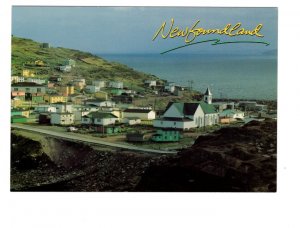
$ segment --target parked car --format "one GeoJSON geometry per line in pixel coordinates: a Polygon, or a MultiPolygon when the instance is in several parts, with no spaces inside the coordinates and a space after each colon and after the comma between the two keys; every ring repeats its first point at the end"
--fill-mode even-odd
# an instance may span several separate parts
{"type": "Polygon", "coordinates": [[[78,129],[74,127],[70,126],[72,127],[68,127],[67,130],[69,132],[73,132],[78,131],[78,129]]]}

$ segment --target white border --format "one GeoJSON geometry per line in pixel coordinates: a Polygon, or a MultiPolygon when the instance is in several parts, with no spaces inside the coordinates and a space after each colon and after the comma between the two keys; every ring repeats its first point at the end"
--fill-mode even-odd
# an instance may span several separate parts
{"type": "Polygon", "coordinates": [[[285,1],[268,1],[258,0],[245,2],[238,1],[190,1],[171,3],[176,6],[251,6],[266,6],[279,7],[279,93],[278,168],[278,192],[274,194],[234,194],[212,193],[208,194],[198,193],[179,193],[175,194],[167,193],[9,193],[9,153],[10,149],[9,136],[9,114],[6,109],[10,106],[9,101],[10,51],[11,5],[101,5],[105,6],[118,5],[132,6],[137,5],[157,5],[161,6],[170,5],[159,1],[149,1],[145,2],[137,1],[101,1],[50,0],[46,1],[11,0],[9,1],[2,1],[0,9],[1,37],[1,108],[1,155],[1,209],[3,210],[1,222],[1,227],[28,227],[32,228],[41,227],[146,227],[244,227],[299,227],[300,223],[297,217],[299,210],[292,208],[293,203],[297,203],[299,186],[299,149],[297,132],[299,128],[298,114],[300,105],[298,99],[299,83],[299,46],[296,42],[299,36],[299,7],[294,3],[285,1]]]}

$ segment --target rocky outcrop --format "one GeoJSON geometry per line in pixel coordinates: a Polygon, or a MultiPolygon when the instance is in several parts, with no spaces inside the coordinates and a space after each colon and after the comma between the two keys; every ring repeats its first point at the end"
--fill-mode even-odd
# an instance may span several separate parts
{"type": "Polygon", "coordinates": [[[209,135],[201,136],[197,139],[192,147],[179,153],[177,157],[163,160],[158,164],[154,164],[147,169],[136,189],[138,191],[178,191],[233,192],[238,191],[247,192],[251,191],[272,192],[276,191],[276,169],[277,125],[275,120],[268,120],[263,122],[252,122],[242,127],[233,127],[223,128],[209,135]]]}

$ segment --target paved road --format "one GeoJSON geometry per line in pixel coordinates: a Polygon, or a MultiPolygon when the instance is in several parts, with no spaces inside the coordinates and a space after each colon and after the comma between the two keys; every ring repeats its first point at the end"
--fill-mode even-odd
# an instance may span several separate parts
{"type": "Polygon", "coordinates": [[[174,154],[178,153],[175,151],[171,151],[159,150],[143,148],[127,145],[108,142],[104,141],[100,139],[95,139],[87,138],[83,135],[77,133],[65,132],[60,132],[49,130],[41,129],[36,127],[24,125],[16,124],[12,124],[11,127],[14,128],[31,131],[48,135],[69,140],[74,140],[82,142],[92,143],[93,144],[104,145],[119,148],[131,150],[136,151],[164,154],[174,154]]]}

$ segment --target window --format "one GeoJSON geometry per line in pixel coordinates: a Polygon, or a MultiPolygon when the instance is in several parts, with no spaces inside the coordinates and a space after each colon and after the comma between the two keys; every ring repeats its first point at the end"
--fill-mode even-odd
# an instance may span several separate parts
{"type": "Polygon", "coordinates": [[[176,122],[174,122],[174,125],[176,125],[176,122]]]}
{"type": "Polygon", "coordinates": [[[41,92],[41,88],[37,88],[37,92],[41,92]]]}
{"type": "Polygon", "coordinates": [[[14,91],[18,91],[18,88],[14,88],[14,91]]]}

